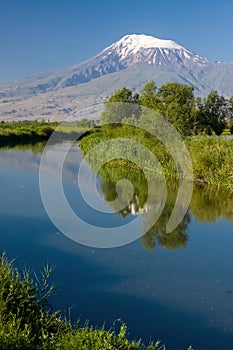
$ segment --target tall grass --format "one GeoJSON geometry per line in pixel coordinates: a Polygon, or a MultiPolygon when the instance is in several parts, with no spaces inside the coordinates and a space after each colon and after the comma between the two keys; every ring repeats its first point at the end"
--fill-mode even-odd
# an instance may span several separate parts
{"type": "Polygon", "coordinates": [[[204,137],[197,137],[189,138],[185,141],[189,150],[192,161],[193,168],[194,172],[194,178],[215,186],[220,187],[224,187],[233,190],[233,139],[227,139],[223,137],[210,137],[206,136],[204,137]]]}
{"type": "MultiPolygon", "coordinates": [[[[195,183],[204,183],[213,185],[217,187],[223,187],[229,190],[233,191],[233,139],[223,137],[209,136],[204,136],[200,137],[188,137],[184,139],[184,141],[189,151],[191,158],[193,167],[194,179],[195,183]]],[[[168,150],[152,135],[144,130],[127,125],[111,125],[109,126],[103,126],[91,131],[91,132],[81,139],[79,143],[84,155],[88,154],[89,151],[100,142],[110,139],[119,138],[123,138],[132,139],[140,143],[153,152],[156,156],[162,167],[164,175],[169,178],[178,178],[177,170],[174,162],[168,150]]],[[[103,156],[100,154],[94,154],[93,158],[99,157],[103,156]]],[[[116,160],[116,164],[120,166],[120,162],[116,160]]],[[[90,163],[91,163],[95,160],[89,159],[90,163]]]]}
{"type": "Polygon", "coordinates": [[[40,278],[36,277],[32,279],[32,274],[27,271],[21,277],[18,269],[13,267],[13,262],[8,260],[4,253],[0,257],[0,349],[12,350],[17,349],[36,349],[93,350],[161,350],[166,348],[158,342],[146,346],[140,341],[131,341],[127,339],[127,328],[123,323],[119,331],[107,330],[103,327],[100,330],[90,326],[80,327],[78,323],[72,326],[68,321],[61,318],[57,312],[53,312],[48,301],[49,297],[53,291],[53,287],[48,282],[52,269],[46,266],[43,270],[40,278]]]}
{"type": "Polygon", "coordinates": [[[52,338],[59,332],[67,328],[67,324],[59,317],[56,312],[52,312],[49,306],[48,299],[54,288],[47,283],[52,270],[45,266],[40,279],[35,276],[35,282],[28,271],[24,271],[22,279],[18,270],[14,268],[12,263],[6,257],[4,253],[0,257],[0,349],[11,349],[18,348],[27,349],[41,347],[48,338],[52,338]]]}

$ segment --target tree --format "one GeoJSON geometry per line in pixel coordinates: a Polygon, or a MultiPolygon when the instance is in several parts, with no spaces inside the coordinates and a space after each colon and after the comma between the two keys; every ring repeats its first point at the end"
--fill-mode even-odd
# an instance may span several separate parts
{"type": "Polygon", "coordinates": [[[109,99],[108,101],[111,102],[120,102],[129,103],[133,102],[133,95],[132,90],[128,89],[125,87],[124,86],[121,90],[117,90],[109,99]]]}
{"type": "Polygon", "coordinates": [[[193,92],[194,88],[192,86],[181,84],[175,82],[173,83],[166,83],[159,89],[158,94],[161,102],[160,105],[160,110],[161,114],[171,122],[178,130],[182,135],[189,135],[193,133],[195,116],[195,100],[193,92]]]}
{"type": "Polygon", "coordinates": [[[140,116],[139,96],[136,92],[134,95],[132,91],[124,87],[122,89],[115,92],[105,103],[105,109],[101,116],[101,121],[104,123],[121,123],[124,118],[129,118],[133,116],[137,118],[140,116]]]}
{"type": "Polygon", "coordinates": [[[230,127],[230,133],[233,134],[233,123],[230,127]]]}
{"type": "Polygon", "coordinates": [[[160,100],[157,94],[157,88],[154,81],[153,80],[151,81],[145,85],[141,92],[139,100],[140,105],[153,109],[158,110],[160,105],[160,100]]]}
{"type": "Polygon", "coordinates": [[[207,97],[202,100],[199,99],[197,105],[197,111],[199,120],[199,124],[201,127],[202,131],[204,131],[208,134],[212,134],[213,132],[217,135],[220,135],[224,129],[226,125],[225,121],[227,117],[228,113],[227,109],[229,108],[227,100],[223,96],[219,96],[217,91],[212,91],[207,97]]]}

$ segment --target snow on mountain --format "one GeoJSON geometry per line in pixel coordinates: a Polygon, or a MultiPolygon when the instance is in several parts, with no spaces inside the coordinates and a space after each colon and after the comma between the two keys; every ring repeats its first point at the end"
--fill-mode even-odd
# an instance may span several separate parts
{"type": "Polygon", "coordinates": [[[27,79],[20,85],[20,89],[13,90],[6,84],[9,88],[0,91],[0,96],[5,97],[14,95],[20,93],[28,92],[30,94],[37,94],[41,92],[53,91],[68,87],[79,85],[108,74],[121,71],[139,64],[143,64],[161,67],[184,69],[188,70],[199,69],[204,69],[213,65],[213,62],[189,51],[182,46],[171,40],[163,40],[152,36],[132,34],[125,36],[118,41],[109,46],[92,58],[81,63],[72,66],[60,72],[56,72],[47,76],[38,77],[38,78],[27,79]]]}
{"type": "Polygon", "coordinates": [[[69,68],[68,71],[74,73],[66,80],[61,83],[63,87],[72,86],[91,80],[104,75],[122,70],[141,63],[159,66],[176,66],[190,69],[193,67],[204,67],[211,64],[211,61],[193,53],[171,40],[164,40],[142,34],[141,35],[134,34],[130,35],[127,35],[106,48],[101,52],[91,59],[69,68]]]}
{"type": "Polygon", "coordinates": [[[166,65],[170,63],[176,63],[185,65],[189,63],[200,65],[204,65],[209,63],[209,60],[193,53],[186,49],[182,46],[171,40],[165,40],[150,36],[142,34],[139,35],[135,34],[127,35],[122,38],[108,47],[100,53],[100,57],[105,58],[110,55],[114,53],[119,57],[119,61],[128,66],[137,63],[145,63],[157,65],[166,65]]]}
{"type": "Polygon", "coordinates": [[[171,40],[162,40],[152,36],[148,36],[143,34],[139,35],[134,34],[130,35],[127,35],[115,43],[105,49],[103,52],[111,50],[116,50],[120,57],[124,58],[128,55],[135,54],[142,49],[147,49],[158,48],[178,50],[185,50],[184,48],[173,41],[171,40]]]}
{"type": "Polygon", "coordinates": [[[171,40],[164,40],[142,34],[131,34],[124,37],[109,46],[92,58],[61,71],[42,76],[28,78],[6,84],[0,85],[0,120],[31,119],[49,118],[51,120],[60,120],[70,117],[75,119],[86,118],[95,118],[99,116],[104,100],[123,85],[138,91],[150,80],[154,80],[158,86],[170,81],[176,81],[183,84],[189,84],[193,86],[197,95],[205,95],[215,89],[220,93],[228,97],[233,94],[233,63],[219,63],[200,56],[188,50],[182,46],[171,40]]]}

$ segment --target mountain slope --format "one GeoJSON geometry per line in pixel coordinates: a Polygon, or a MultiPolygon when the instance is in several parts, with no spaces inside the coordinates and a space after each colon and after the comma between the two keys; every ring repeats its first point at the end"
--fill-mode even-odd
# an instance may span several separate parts
{"type": "Polygon", "coordinates": [[[233,95],[233,63],[218,63],[193,53],[171,40],[163,40],[150,36],[133,34],[125,36],[108,47],[91,59],[58,72],[43,76],[28,78],[0,86],[0,120],[29,119],[40,119],[61,120],[69,117],[73,119],[88,118],[97,118],[102,108],[103,100],[117,89],[126,86],[135,90],[140,90],[145,83],[153,79],[158,87],[169,80],[194,85],[196,95],[204,95],[217,88],[218,92],[227,96],[233,95]]]}

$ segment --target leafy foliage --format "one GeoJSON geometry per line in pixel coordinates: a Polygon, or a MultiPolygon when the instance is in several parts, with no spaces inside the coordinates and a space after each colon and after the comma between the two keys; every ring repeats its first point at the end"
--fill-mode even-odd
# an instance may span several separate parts
{"type": "Polygon", "coordinates": [[[158,93],[161,103],[161,107],[160,111],[162,115],[172,123],[178,130],[182,135],[188,135],[193,133],[194,116],[195,110],[194,111],[195,99],[193,93],[194,88],[188,85],[183,85],[176,83],[165,83],[160,89],[158,93]]]}
{"type": "Polygon", "coordinates": [[[125,87],[122,88],[122,89],[115,92],[105,103],[105,109],[103,113],[102,114],[102,122],[105,123],[113,122],[114,123],[120,123],[124,118],[128,118],[132,116],[132,113],[137,119],[140,115],[140,108],[138,104],[139,99],[139,95],[137,94],[133,94],[133,92],[125,87]],[[129,104],[129,108],[127,108],[127,104],[129,104]]]}
{"type": "Polygon", "coordinates": [[[149,108],[159,113],[173,124],[181,134],[185,136],[203,133],[210,135],[215,134],[220,135],[227,126],[232,132],[233,114],[233,96],[229,99],[219,96],[217,91],[212,92],[205,98],[195,98],[193,93],[194,89],[191,85],[181,84],[174,82],[166,83],[158,89],[153,80],[145,85],[140,94],[133,94],[133,92],[125,87],[115,92],[105,103],[105,109],[101,117],[103,123],[117,123],[129,121],[132,124],[137,124],[133,121],[143,118],[144,114],[140,106],[149,108]],[[129,103],[129,108],[126,107],[129,103]]]}

